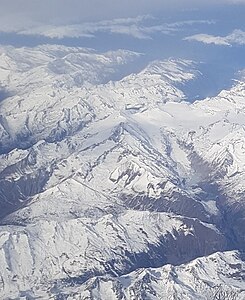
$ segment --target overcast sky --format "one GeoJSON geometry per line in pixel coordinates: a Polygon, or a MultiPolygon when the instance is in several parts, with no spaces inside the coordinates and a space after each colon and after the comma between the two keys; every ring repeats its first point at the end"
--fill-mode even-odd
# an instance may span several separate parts
{"type": "Polygon", "coordinates": [[[0,31],[16,31],[30,28],[30,27],[42,25],[64,25],[81,22],[90,22],[102,20],[108,20],[116,18],[136,17],[138,15],[153,14],[161,12],[164,13],[168,13],[172,10],[195,9],[220,5],[245,4],[245,0],[168,0],[170,1],[162,0],[0,0],[0,31]]]}

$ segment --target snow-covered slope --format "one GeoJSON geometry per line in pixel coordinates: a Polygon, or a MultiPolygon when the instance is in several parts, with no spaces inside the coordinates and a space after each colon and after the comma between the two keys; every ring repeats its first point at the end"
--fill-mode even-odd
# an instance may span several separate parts
{"type": "Polygon", "coordinates": [[[190,300],[225,299],[230,300],[234,299],[241,300],[245,298],[245,283],[244,279],[245,273],[245,263],[241,261],[239,253],[235,252],[227,252],[223,253],[217,253],[207,257],[197,259],[187,264],[175,267],[171,265],[167,265],[161,268],[156,268],[140,269],[134,272],[124,276],[114,278],[107,276],[92,278],[84,284],[64,288],[63,295],[69,295],[66,299],[96,299],[100,300],[105,299],[125,299],[142,300],[146,299],[171,300],[177,299],[190,300]]]}
{"type": "MultiPolygon", "coordinates": [[[[154,61],[137,73],[128,75],[119,80],[115,80],[115,74],[138,57],[137,53],[121,50],[99,54],[90,49],[70,48],[59,46],[42,46],[35,48],[0,48],[0,77],[5,96],[0,103],[0,203],[1,208],[0,253],[0,294],[2,298],[35,297],[39,296],[44,299],[54,299],[62,293],[71,299],[106,299],[102,290],[111,291],[111,299],[115,299],[117,291],[120,299],[130,299],[131,284],[138,294],[131,299],[164,299],[161,285],[167,268],[162,266],[168,263],[175,265],[217,252],[232,249],[244,250],[245,238],[244,222],[245,208],[243,185],[245,161],[244,154],[244,116],[245,82],[237,82],[231,90],[223,91],[216,97],[189,104],[181,90],[187,81],[199,76],[196,65],[192,61],[178,60],[154,61]],[[152,269],[129,274],[130,282],[123,277],[137,268],[161,267],[158,279],[142,282],[144,276],[151,279],[152,269]],[[69,290],[71,284],[76,284],[77,295],[69,290]],[[120,284],[125,280],[129,285],[120,284]]],[[[236,282],[224,279],[220,271],[225,266],[229,269],[229,259],[242,261],[234,253],[217,254],[217,267],[212,268],[212,258],[201,258],[205,271],[213,270],[214,277],[208,279],[221,289],[210,287],[206,298],[228,292],[230,299],[239,299],[236,282]]],[[[197,283],[192,277],[189,283],[181,279],[180,291],[170,293],[169,299],[178,299],[176,295],[186,295],[186,299],[195,299],[205,287],[206,279],[201,278],[197,283]]],[[[187,265],[176,270],[189,278],[187,265]]],[[[203,271],[197,263],[196,275],[203,271]]],[[[177,289],[173,281],[170,289],[177,289]]]]}
{"type": "Polygon", "coordinates": [[[160,266],[167,262],[177,263],[181,261],[186,261],[197,256],[209,254],[214,251],[222,248],[225,244],[225,240],[221,233],[214,227],[196,220],[177,217],[170,214],[133,211],[128,211],[118,215],[110,213],[100,217],[92,215],[85,217],[79,217],[75,215],[71,218],[64,220],[55,220],[43,219],[24,226],[6,226],[0,230],[1,244],[1,254],[0,258],[1,266],[1,299],[5,296],[16,298],[20,296],[22,291],[32,295],[48,295],[57,294],[55,288],[57,284],[64,286],[77,282],[82,283],[92,277],[105,274],[115,276],[125,274],[140,267],[160,266]],[[176,249],[173,254],[172,249],[176,249]]]}

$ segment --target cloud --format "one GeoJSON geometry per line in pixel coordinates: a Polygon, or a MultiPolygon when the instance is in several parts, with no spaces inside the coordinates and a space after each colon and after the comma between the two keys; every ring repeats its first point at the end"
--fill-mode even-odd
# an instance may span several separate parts
{"type": "Polygon", "coordinates": [[[206,34],[198,34],[194,35],[184,38],[184,40],[191,41],[196,41],[201,42],[207,44],[224,45],[228,46],[229,44],[224,37],[215,36],[206,34]]]}
{"type": "Polygon", "coordinates": [[[241,45],[245,45],[245,32],[241,30],[237,29],[232,32],[232,33],[228,35],[223,37],[221,36],[217,36],[205,34],[198,34],[194,35],[184,38],[184,40],[191,41],[196,41],[201,42],[207,44],[213,44],[223,46],[230,46],[234,44],[241,45]]]}
{"type": "MultiPolygon", "coordinates": [[[[161,13],[167,15],[178,10],[194,8],[201,8],[207,6],[217,6],[217,2],[220,4],[245,4],[245,0],[221,0],[217,1],[209,0],[186,0],[184,1],[174,0],[126,0],[44,0],[0,0],[0,25],[1,31],[9,32],[25,30],[35,27],[48,26],[64,26],[70,24],[75,24],[91,22],[98,22],[104,20],[109,20],[121,18],[131,18],[139,15],[143,15],[161,13]]],[[[126,28],[119,28],[118,30],[122,31],[126,28]]]]}
{"type": "Polygon", "coordinates": [[[103,33],[116,34],[127,35],[137,39],[151,39],[152,35],[156,33],[167,34],[169,35],[183,29],[183,27],[190,26],[197,24],[213,24],[215,21],[203,20],[189,20],[181,22],[167,23],[160,23],[159,25],[159,20],[149,15],[144,16],[139,16],[135,18],[123,18],[111,20],[107,20],[98,22],[89,22],[80,24],[64,25],[58,26],[52,25],[36,26],[38,27],[33,26],[32,28],[18,31],[17,33],[23,35],[39,35],[51,38],[57,38],[61,39],[66,37],[77,38],[82,37],[93,38],[98,33],[103,33]],[[150,21],[151,25],[148,24],[150,23],[146,21],[150,21]]]}
{"type": "Polygon", "coordinates": [[[115,33],[130,35],[136,38],[143,39],[150,38],[146,34],[145,29],[142,24],[145,20],[153,18],[149,16],[139,16],[135,18],[124,18],[111,20],[107,20],[98,22],[90,22],[78,24],[66,25],[57,26],[53,25],[40,26],[25,30],[18,31],[19,34],[32,35],[40,35],[52,38],[77,37],[94,37],[96,33],[100,32],[115,33]]]}

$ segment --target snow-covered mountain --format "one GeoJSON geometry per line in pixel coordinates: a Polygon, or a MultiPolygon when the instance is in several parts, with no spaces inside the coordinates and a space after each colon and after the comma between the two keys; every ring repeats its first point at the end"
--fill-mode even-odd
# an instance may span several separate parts
{"type": "Polygon", "coordinates": [[[210,256],[199,258],[187,264],[175,267],[171,265],[166,265],[160,268],[155,268],[139,269],[136,271],[120,277],[111,277],[107,276],[92,278],[84,284],[80,285],[67,286],[64,290],[64,296],[69,295],[66,299],[97,299],[135,299],[139,300],[150,299],[190,299],[194,300],[198,299],[202,300],[211,299],[244,299],[245,295],[245,290],[244,273],[245,267],[244,262],[240,260],[239,254],[235,252],[227,252],[225,253],[216,253],[210,256]]]}
{"type": "Polygon", "coordinates": [[[225,90],[215,97],[192,103],[188,102],[183,92],[185,84],[199,76],[198,65],[191,61],[177,60],[154,61],[137,73],[120,76],[139,54],[123,50],[100,53],[88,49],[59,46],[40,46],[35,48],[23,48],[1,47],[0,52],[0,77],[2,89],[0,107],[0,214],[1,218],[0,237],[0,298],[5,299],[37,299],[170,299],[244,299],[244,266],[242,254],[245,249],[245,206],[244,197],[245,141],[244,137],[245,113],[245,85],[244,81],[236,82],[230,90],[225,90]]]}

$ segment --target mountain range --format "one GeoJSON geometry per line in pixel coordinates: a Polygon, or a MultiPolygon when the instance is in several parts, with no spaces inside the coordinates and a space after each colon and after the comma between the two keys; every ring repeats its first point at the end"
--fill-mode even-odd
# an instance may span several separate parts
{"type": "Polygon", "coordinates": [[[0,238],[0,299],[82,299],[107,300],[126,299],[139,300],[216,299],[241,300],[245,298],[245,203],[244,199],[245,163],[245,78],[233,82],[233,86],[213,96],[194,102],[185,95],[185,89],[190,81],[203,80],[196,62],[190,60],[174,59],[152,61],[136,73],[125,74],[125,70],[142,55],[125,49],[100,53],[92,49],[51,45],[45,45],[31,48],[17,48],[6,46],[0,47],[0,238]]]}

